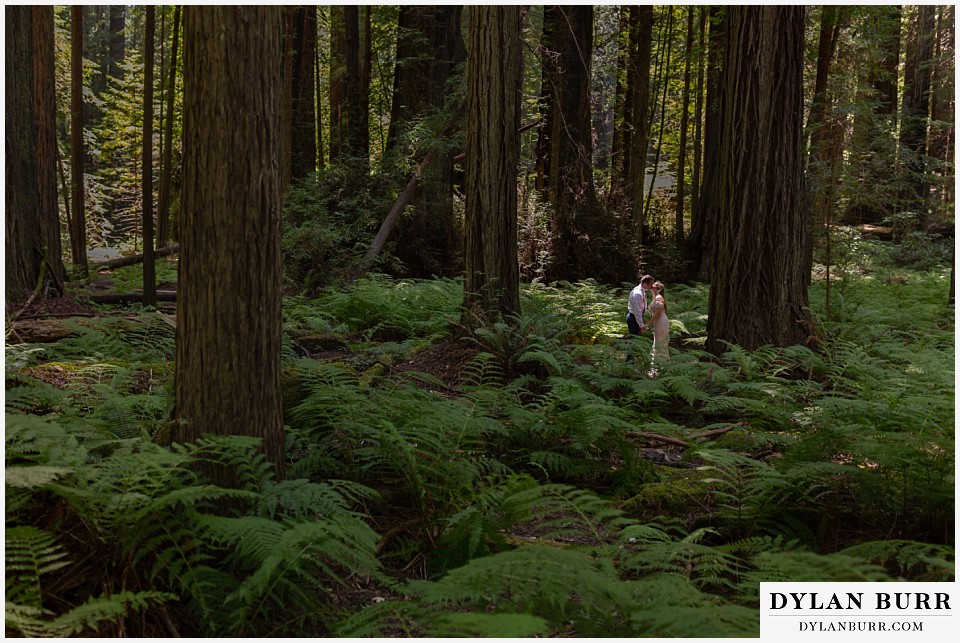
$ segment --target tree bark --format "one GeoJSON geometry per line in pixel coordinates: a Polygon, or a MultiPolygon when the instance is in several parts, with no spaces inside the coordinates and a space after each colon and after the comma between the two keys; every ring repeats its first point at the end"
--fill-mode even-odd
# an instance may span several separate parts
{"type": "Polygon", "coordinates": [[[803,252],[807,221],[803,209],[803,136],[802,127],[804,34],[804,8],[800,6],[728,6],[728,45],[724,66],[725,89],[718,183],[716,197],[714,249],[709,300],[707,350],[721,355],[727,342],[751,351],[764,345],[784,346],[813,343],[804,267],[803,252]]]}
{"type": "Polygon", "coordinates": [[[316,138],[317,120],[314,110],[315,100],[314,67],[317,32],[317,6],[298,6],[293,9],[294,35],[293,51],[291,146],[291,176],[293,180],[305,178],[317,170],[317,153],[316,138]]]}
{"type": "MultiPolygon", "coordinates": [[[[462,6],[401,6],[399,14],[397,44],[397,62],[394,75],[394,89],[387,143],[387,163],[395,162],[400,156],[423,155],[423,146],[444,147],[431,139],[415,141],[418,151],[408,139],[412,127],[450,109],[459,122],[463,112],[447,102],[452,99],[447,85],[456,65],[466,59],[466,52],[460,30],[462,6]]],[[[395,255],[403,264],[405,274],[414,277],[453,276],[462,273],[461,243],[462,233],[455,218],[453,206],[453,150],[438,150],[438,157],[424,171],[419,191],[410,197],[413,212],[398,222],[395,255]]]]}
{"type": "Polygon", "coordinates": [[[56,144],[54,126],[54,58],[53,9],[49,6],[7,6],[5,10],[5,96],[6,122],[5,259],[6,281],[5,292],[8,302],[22,301],[47,286],[53,295],[63,291],[64,271],[60,255],[59,222],[56,188],[56,144]]]}
{"type": "Polygon", "coordinates": [[[635,61],[630,70],[629,81],[633,87],[633,102],[631,112],[631,134],[629,167],[630,171],[629,182],[630,198],[632,210],[632,228],[637,245],[643,245],[643,211],[647,148],[649,143],[650,111],[650,69],[652,45],[653,7],[649,5],[631,6],[631,30],[632,38],[637,44],[637,51],[635,61]]]}
{"type": "MultiPolygon", "coordinates": [[[[184,10],[184,171],[182,236],[179,269],[175,386],[176,392],[176,441],[193,441],[203,433],[261,437],[263,451],[282,477],[284,446],[280,381],[281,297],[280,217],[282,192],[279,159],[281,152],[281,9],[276,6],[186,6],[184,10]]],[[[221,471],[214,481],[231,485],[230,471],[221,471]]]]}
{"type": "Polygon", "coordinates": [[[154,306],[156,302],[156,271],[154,255],[153,175],[153,91],[155,32],[155,6],[149,4],[146,8],[145,26],[144,67],[142,170],[141,186],[142,190],[142,214],[144,258],[143,265],[143,303],[147,306],[154,306]]]}
{"type": "Polygon", "coordinates": [[[723,57],[727,32],[726,7],[710,8],[710,19],[707,62],[703,163],[703,176],[700,192],[699,209],[686,244],[687,277],[691,280],[708,281],[711,273],[712,251],[711,241],[715,216],[717,180],[719,169],[720,135],[724,104],[724,66],[723,57]]]}
{"type": "Polygon", "coordinates": [[[466,183],[464,316],[490,322],[520,313],[519,284],[519,268],[517,254],[517,200],[516,177],[519,159],[520,94],[522,79],[522,63],[520,35],[521,14],[520,6],[471,6],[467,79],[466,183]]]}
{"type": "Polygon", "coordinates": [[[678,250],[682,249],[684,241],[684,221],[687,145],[689,122],[689,111],[688,107],[691,81],[691,69],[693,54],[694,14],[695,9],[691,6],[687,8],[687,32],[685,50],[683,85],[681,103],[681,113],[680,138],[677,165],[677,189],[675,219],[675,237],[678,250]]]}
{"type": "Polygon", "coordinates": [[[900,145],[908,155],[905,167],[908,188],[904,196],[905,206],[918,214],[917,226],[922,229],[926,219],[928,183],[926,177],[927,133],[932,61],[935,6],[919,5],[917,9],[914,39],[909,43],[904,67],[903,112],[900,133],[900,145]]]}
{"type": "Polygon", "coordinates": [[[599,215],[593,173],[592,125],[590,99],[591,64],[593,45],[593,5],[565,6],[549,5],[544,10],[545,33],[550,37],[544,41],[544,80],[550,93],[551,119],[549,172],[547,176],[547,193],[554,211],[554,239],[551,265],[548,269],[548,280],[578,280],[592,275],[605,266],[593,256],[593,249],[609,237],[609,231],[602,230],[604,221],[599,215]]]}
{"type": "Polygon", "coordinates": [[[170,62],[166,100],[166,117],[163,137],[166,142],[163,147],[163,154],[158,199],[158,224],[156,244],[159,249],[166,246],[170,236],[170,213],[172,166],[172,161],[174,113],[179,42],[179,35],[181,20],[181,5],[176,5],[174,12],[172,30],[171,61],[170,62]]]}
{"type": "Polygon", "coordinates": [[[82,73],[83,57],[83,7],[74,4],[71,8],[72,24],[71,51],[71,151],[72,197],[73,211],[71,219],[71,246],[74,269],[79,276],[85,278],[88,273],[86,250],[85,188],[84,173],[83,122],[84,107],[83,100],[83,77],[82,73]]]}

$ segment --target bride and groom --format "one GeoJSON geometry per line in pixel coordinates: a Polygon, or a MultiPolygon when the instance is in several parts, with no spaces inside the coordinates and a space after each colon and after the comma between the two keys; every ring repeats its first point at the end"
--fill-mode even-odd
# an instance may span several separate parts
{"type": "MultiPolygon", "coordinates": [[[[650,362],[655,363],[668,357],[669,331],[669,320],[667,316],[667,306],[663,295],[664,285],[659,281],[655,281],[651,275],[644,275],[637,286],[630,293],[628,300],[628,311],[626,318],[628,329],[631,336],[643,334],[648,328],[652,328],[654,337],[650,362]],[[652,299],[648,304],[647,289],[652,292],[652,299]],[[649,312],[650,318],[644,324],[644,318],[649,312]]],[[[631,362],[633,358],[632,354],[627,354],[626,362],[631,362]]]]}

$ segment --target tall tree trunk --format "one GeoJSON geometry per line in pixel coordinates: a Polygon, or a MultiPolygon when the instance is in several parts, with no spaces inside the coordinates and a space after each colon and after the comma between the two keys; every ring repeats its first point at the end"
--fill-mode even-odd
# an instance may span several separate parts
{"type": "Polygon", "coordinates": [[[940,213],[952,213],[954,177],[955,99],[956,87],[953,80],[955,67],[955,5],[938,6],[934,59],[936,63],[932,71],[930,105],[930,127],[928,147],[928,153],[934,168],[936,199],[936,211],[940,213]]]}
{"type": "Polygon", "coordinates": [[[79,277],[86,278],[88,272],[86,250],[86,234],[83,129],[84,109],[83,98],[83,6],[73,5],[71,9],[72,24],[71,49],[71,160],[73,213],[71,219],[71,246],[74,269],[79,277]]]}
{"type": "Polygon", "coordinates": [[[878,34],[878,59],[870,61],[871,69],[860,92],[861,99],[874,102],[872,113],[860,113],[854,122],[851,166],[856,170],[855,184],[864,187],[853,192],[849,197],[843,220],[846,224],[857,225],[865,223],[880,224],[888,215],[893,213],[900,195],[899,152],[896,138],[898,106],[898,72],[900,65],[901,7],[883,5],[869,8],[868,26],[878,34]]]}
{"type": "Polygon", "coordinates": [[[804,7],[800,6],[728,6],[728,44],[724,69],[725,89],[718,183],[716,194],[715,229],[706,349],[720,355],[728,341],[750,351],[767,344],[782,346],[808,343],[812,338],[803,256],[806,222],[803,209],[803,120],[804,7]]]}
{"type": "Polygon", "coordinates": [[[604,233],[598,211],[593,173],[593,155],[590,96],[591,63],[593,44],[593,6],[564,6],[550,5],[544,11],[545,33],[549,33],[550,39],[545,41],[544,76],[552,95],[550,101],[553,112],[551,120],[549,173],[547,178],[548,194],[554,211],[555,223],[553,258],[548,273],[550,280],[577,280],[591,275],[603,263],[592,256],[591,242],[603,245],[602,240],[609,235],[604,233]]]}
{"type": "Polygon", "coordinates": [[[332,32],[331,37],[331,119],[330,123],[331,157],[341,163],[349,161],[357,166],[359,175],[367,175],[369,163],[369,123],[368,119],[369,91],[369,9],[356,6],[331,6],[332,32]],[[361,17],[365,18],[361,29],[361,17]]]}
{"type": "Polygon", "coordinates": [[[832,105],[827,91],[829,74],[843,22],[842,7],[825,5],[822,9],[814,92],[805,134],[809,140],[806,161],[807,182],[811,188],[808,231],[804,255],[806,282],[809,287],[812,273],[814,247],[822,234],[829,234],[829,229],[824,230],[824,223],[832,219],[835,207],[839,160],[842,144],[837,140],[842,134],[842,129],[832,116],[832,105]]]}
{"type": "Polygon", "coordinates": [[[298,6],[293,10],[294,40],[292,87],[291,156],[291,178],[298,179],[306,177],[317,170],[317,159],[316,136],[317,120],[314,109],[315,102],[314,67],[317,32],[317,6],[298,6]]]}
{"type": "Polygon", "coordinates": [[[629,71],[636,49],[636,43],[631,39],[630,20],[630,7],[622,5],[619,9],[619,24],[617,68],[614,108],[614,133],[611,157],[611,168],[610,191],[614,203],[620,203],[626,193],[628,182],[631,139],[631,116],[633,87],[629,83],[629,71]]]}
{"type": "Polygon", "coordinates": [[[56,179],[57,155],[55,132],[54,39],[53,6],[7,6],[5,10],[5,84],[6,134],[5,247],[6,295],[8,302],[21,301],[45,286],[53,296],[62,294],[64,286],[64,270],[62,265],[56,179]]]}
{"type": "Polygon", "coordinates": [[[632,225],[636,243],[641,246],[643,242],[643,212],[647,149],[649,140],[650,114],[650,69],[652,46],[653,7],[649,5],[631,6],[631,37],[637,44],[637,53],[628,78],[633,88],[633,102],[631,112],[631,130],[629,191],[633,215],[632,225]]]}
{"type": "Polygon", "coordinates": [[[918,214],[917,225],[922,230],[926,219],[929,184],[926,177],[927,133],[932,62],[935,7],[930,5],[918,5],[917,9],[914,36],[908,46],[904,68],[903,109],[900,133],[900,145],[907,154],[906,167],[908,190],[904,195],[905,206],[918,214]]]}
{"type": "Polygon", "coordinates": [[[711,242],[715,217],[717,181],[720,159],[721,127],[725,102],[724,95],[724,63],[723,59],[727,30],[726,7],[712,7],[709,30],[706,82],[703,173],[700,195],[700,207],[686,245],[686,260],[689,280],[709,281],[711,271],[712,249],[711,242]]]}
{"type": "MultiPolygon", "coordinates": [[[[668,15],[666,27],[661,32],[662,36],[661,40],[662,46],[658,56],[659,62],[657,94],[659,91],[659,86],[662,85],[663,95],[660,105],[659,130],[657,137],[657,144],[652,165],[651,179],[645,202],[643,218],[643,226],[649,225],[653,194],[657,179],[662,151],[666,118],[666,108],[670,86],[669,79],[672,47],[674,18],[672,5],[664,8],[668,15]]],[[[657,234],[658,239],[660,235],[659,228],[657,234]]],[[[644,237],[648,232],[644,230],[644,237]]]]}
{"type": "Polygon", "coordinates": [[[467,77],[466,184],[464,314],[490,322],[520,312],[519,269],[517,254],[517,200],[516,177],[519,159],[520,94],[522,83],[522,63],[520,34],[521,16],[520,6],[483,5],[471,7],[467,77]]]}
{"type": "Polygon", "coordinates": [[[676,181],[677,189],[675,219],[674,223],[677,248],[682,249],[684,241],[684,220],[687,144],[689,124],[689,102],[691,79],[691,68],[693,56],[694,16],[695,9],[691,6],[687,8],[687,33],[685,47],[685,54],[683,84],[681,103],[680,139],[677,166],[676,181]]]}
{"type": "MultiPolygon", "coordinates": [[[[281,300],[280,226],[282,190],[279,163],[281,151],[281,8],[276,6],[186,6],[184,10],[184,176],[176,353],[176,441],[195,441],[202,433],[261,437],[263,450],[282,478],[284,447],[280,378],[281,300]]],[[[230,470],[213,472],[216,483],[233,484],[230,470]]]]}
{"type": "Polygon", "coordinates": [[[168,244],[170,236],[170,213],[172,168],[173,128],[175,116],[174,109],[175,104],[180,22],[181,22],[181,5],[176,5],[174,12],[172,30],[172,40],[166,99],[166,116],[163,137],[165,141],[163,148],[163,154],[158,199],[158,218],[157,247],[162,248],[168,244]]]}
{"type": "Polygon", "coordinates": [[[702,163],[703,102],[704,84],[704,71],[706,56],[705,36],[706,30],[706,19],[708,12],[707,7],[700,7],[699,12],[698,45],[696,61],[696,68],[694,122],[693,153],[691,191],[691,230],[695,227],[700,214],[701,171],[702,163]]]}
{"type": "Polygon", "coordinates": [[[109,10],[109,55],[108,76],[116,81],[122,79],[123,74],[122,67],[125,60],[125,37],[126,5],[110,5],[109,10]]]}
{"type": "Polygon", "coordinates": [[[142,156],[142,215],[144,256],[143,269],[143,303],[147,306],[156,306],[156,274],[154,252],[153,177],[153,91],[155,32],[155,6],[149,4],[146,8],[145,27],[144,62],[143,129],[142,156]]]}
{"type": "MultiPolygon", "coordinates": [[[[390,155],[423,155],[422,151],[411,149],[406,142],[406,135],[414,125],[445,110],[456,109],[447,102],[453,100],[447,85],[455,66],[466,59],[466,52],[460,29],[462,6],[401,6],[398,23],[397,61],[394,77],[394,91],[387,145],[390,155]]],[[[398,224],[396,249],[394,253],[403,264],[407,275],[416,277],[451,276],[462,273],[462,261],[460,257],[462,234],[458,228],[453,209],[453,151],[441,151],[436,161],[428,165],[424,171],[418,196],[412,199],[413,213],[398,224]]]]}

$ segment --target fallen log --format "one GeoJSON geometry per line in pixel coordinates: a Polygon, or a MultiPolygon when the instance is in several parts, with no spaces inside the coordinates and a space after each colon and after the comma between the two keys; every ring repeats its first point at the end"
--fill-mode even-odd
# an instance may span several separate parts
{"type": "Polygon", "coordinates": [[[156,326],[158,321],[173,329],[175,325],[175,317],[166,315],[151,315],[128,317],[113,315],[101,317],[74,317],[58,319],[35,319],[16,321],[5,327],[8,343],[52,343],[70,337],[79,336],[86,328],[108,333],[141,330],[146,326],[156,326]]]}
{"type": "MultiPolygon", "coordinates": [[[[95,271],[110,269],[141,263],[144,261],[144,254],[139,254],[125,256],[91,265],[91,268],[95,271]]],[[[179,244],[173,244],[173,245],[155,250],[154,257],[162,257],[177,253],[179,250],[179,244]]]]}

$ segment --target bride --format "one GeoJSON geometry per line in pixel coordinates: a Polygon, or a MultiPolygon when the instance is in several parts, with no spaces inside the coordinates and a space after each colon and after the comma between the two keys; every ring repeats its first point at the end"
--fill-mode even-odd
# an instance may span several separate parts
{"type": "Polygon", "coordinates": [[[667,314],[667,305],[663,296],[664,286],[662,282],[656,281],[651,288],[654,294],[653,300],[649,308],[652,314],[647,326],[653,328],[653,346],[651,354],[651,374],[656,375],[658,363],[668,359],[669,332],[670,326],[667,314]]]}

